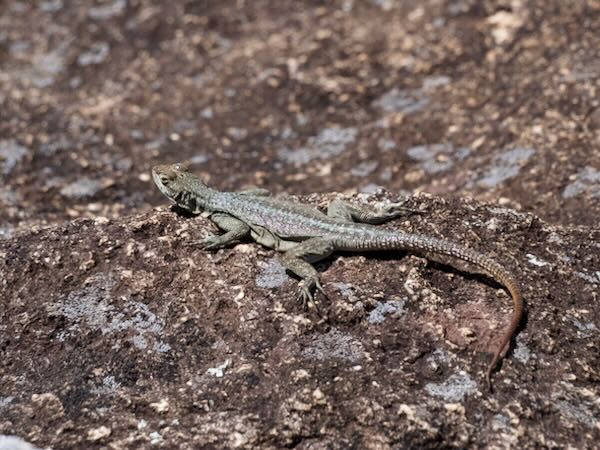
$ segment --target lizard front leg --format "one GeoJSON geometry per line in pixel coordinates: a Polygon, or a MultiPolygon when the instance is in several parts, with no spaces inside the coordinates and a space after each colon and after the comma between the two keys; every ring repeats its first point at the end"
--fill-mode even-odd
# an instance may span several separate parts
{"type": "Polygon", "coordinates": [[[216,224],[220,228],[226,231],[226,233],[222,235],[213,235],[209,236],[204,239],[190,242],[190,245],[196,245],[206,250],[216,250],[227,246],[240,240],[249,235],[250,231],[250,227],[245,223],[234,217],[223,213],[214,213],[209,216],[210,220],[216,224]]]}
{"type": "Polygon", "coordinates": [[[319,274],[311,264],[325,258],[331,254],[335,249],[333,241],[324,238],[316,237],[302,242],[298,244],[283,254],[281,260],[284,267],[296,275],[301,278],[298,295],[299,298],[304,305],[310,303],[317,307],[314,303],[314,293],[315,289],[320,291],[325,294],[319,280],[319,274]]]}
{"type": "Polygon", "coordinates": [[[372,224],[380,224],[406,214],[411,213],[420,212],[420,211],[404,207],[402,203],[394,203],[387,205],[382,208],[376,209],[359,206],[337,199],[329,203],[327,213],[328,216],[351,222],[358,222],[372,224]]]}

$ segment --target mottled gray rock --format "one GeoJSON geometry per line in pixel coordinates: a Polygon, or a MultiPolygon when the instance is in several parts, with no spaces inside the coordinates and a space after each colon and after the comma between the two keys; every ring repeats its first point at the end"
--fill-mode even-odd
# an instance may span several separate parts
{"type": "Polygon", "coordinates": [[[39,448],[34,446],[22,439],[16,436],[8,436],[0,435],[0,450],[40,450],[39,448]]]}
{"type": "Polygon", "coordinates": [[[334,127],[324,129],[316,136],[309,138],[305,146],[295,149],[284,148],[279,150],[278,154],[281,159],[289,163],[297,165],[305,164],[314,159],[327,159],[341,154],[349,145],[355,141],[358,131],[356,128],[341,128],[334,127]]]}
{"type": "Polygon", "coordinates": [[[102,189],[102,183],[98,180],[91,179],[87,177],[83,177],[71,183],[66,185],[61,188],[60,193],[64,196],[69,198],[78,199],[88,197],[92,197],[102,189]]]}
{"type": "Polygon", "coordinates": [[[0,166],[4,175],[8,175],[12,170],[30,151],[25,147],[20,145],[13,140],[0,140],[0,166]]]}
{"type": "Polygon", "coordinates": [[[395,88],[383,95],[373,103],[374,106],[381,109],[386,112],[394,112],[398,113],[411,114],[423,111],[429,103],[429,98],[420,91],[418,90],[402,90],[395,88]]]}

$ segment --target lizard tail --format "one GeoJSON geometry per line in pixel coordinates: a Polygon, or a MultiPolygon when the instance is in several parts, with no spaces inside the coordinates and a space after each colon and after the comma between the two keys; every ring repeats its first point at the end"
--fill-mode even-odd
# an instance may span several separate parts
{"type": "Polygon", "coordinates": [[[521,322],[524,308],[521,293],[516,281],[505,269],[494,262],[497,270],[492,273],[505,287],[511,295],[513,302],[513,312],[510,323],[503,336],[500,344],[494,354],[491,362],[488,367],[486,374],[486,379],[489,391],[492,391],[491,377],[492,373],[500,361],[505,355],[508,350],[511,340],[516,333],[521,322]]]}
{"type": "Polygon", "coordinates": [[[511,340],[517,331],[522,319],[524,306],[520,290],[517,282],[514,276],[501,265],[489,257],[469,248],[444,240],[433,238],[424,238],[429,241],[423,248],[414,248],[414,250],[430,252],[448,256],[471,263],[483,270],[504,287],[511,294],[513,305],[513,310],[510,322],[503,334],[499,344],[486,371],[486,381],[489,391],[492,391],[491,377],[498,364],[504,357],[510,345],[511,340]]]}
{"type": "Polygon", "coordinates": [[[447,256],[473,264],[488,274],[496,281],[505,287],[511,295],[513,304],[513,310],[510,322],[502,336],[500,344],[496,350],[486,372],[486,380],[489,390],[492,391],[491,377],[494,370],[505,355],[512,339],[517,331],[522,319],[524,307],[520,289],[514,276],[501,265],[489,257],[461,245],[441,239],[411,234],[402,235],[394,234],[387,234],[372,241],[363,243],[363,249],[379,250],[384,249],[407,250],[432,256],[439,255],[447,256]]]}

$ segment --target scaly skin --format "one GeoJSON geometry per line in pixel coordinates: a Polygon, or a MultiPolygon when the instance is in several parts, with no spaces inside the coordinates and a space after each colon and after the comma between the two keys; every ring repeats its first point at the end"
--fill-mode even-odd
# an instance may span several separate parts
{"type": "Polygon", "coordinates": [[[491,374],[505,354],[521,321],[523,310],[523,303],[518,284],[514,276],[494,260],[469,248],[449,241],[427,236],[388,231],[372,226],[405,214],[406,210],[399,204],[393,204],[381,210],[375,211],[357,207],[340,201],[335,201],[330,204],[326,215],[313,207],[296,202],[269,197],[267,191],[259,189],[239,192],[221,192],[208,187],[182,164],[155,166],[152,171],[153,179],[161,192],[180,207],[193,213],[205,215],[227,232],[220,236],[211,236],[204,240],[196,243],[206,249],[218,249],[249,236],[260,244],[283,252],[282,263],[289,270],[301,278],[299,297],[305,302],[312,302],[315,289],[323,292],[317,272],[311,264],[328,256],[335,251],[346,251],[359,252],[366,251],[399,250],[424,254],[428,257],[448,257],[469,263],[482,270],[507,289],[511,295],[514,306],[510,323],[503,335],[500,343],[486,372],[487,384],[491,390],[491,374]]]}

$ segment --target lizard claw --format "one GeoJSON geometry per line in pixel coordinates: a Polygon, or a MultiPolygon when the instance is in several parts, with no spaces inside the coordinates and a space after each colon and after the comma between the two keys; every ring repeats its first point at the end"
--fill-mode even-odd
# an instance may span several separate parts
{"type": "Polygon", "coordinates": [[[306,308],[310,305],[316,306],[314,302],[314,297],[309,287],[305,285],[301,285],[298,290],[297,296],[303,307],[306,308]]]}
{"type": "Polygon", "coordinates": [[[322,286],[319,279],[318,278],[315,282],[315,289],[323,294],[323,295],[326,299],[328,298],[327,295],[322,286]]]}

